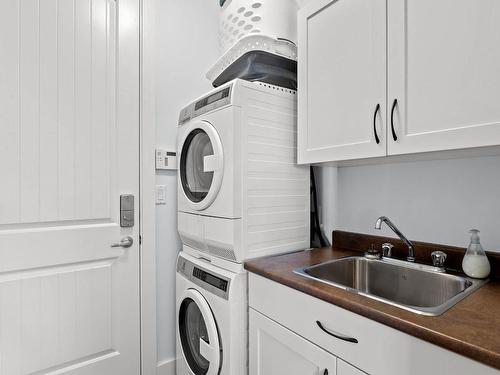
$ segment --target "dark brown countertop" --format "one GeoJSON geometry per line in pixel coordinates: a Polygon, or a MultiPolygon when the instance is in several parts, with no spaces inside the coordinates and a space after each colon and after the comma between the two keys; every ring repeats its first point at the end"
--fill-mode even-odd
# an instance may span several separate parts
{"type": "Polygon", "coordinates": [[[244,266],[248,271],[270,279],[287,286],[341,307],[401,331],[495,368],[500,369],[500,280],[491,281],[441,315],[436,317],[423,316],[377,301],[358,295],[353,294],[335,287],[299,276],[292,272],[294,268],[312,265],[334,259],[352,255],[359,254],[359,252],[337,247],[328,247],[247,261],[244,266]]]}

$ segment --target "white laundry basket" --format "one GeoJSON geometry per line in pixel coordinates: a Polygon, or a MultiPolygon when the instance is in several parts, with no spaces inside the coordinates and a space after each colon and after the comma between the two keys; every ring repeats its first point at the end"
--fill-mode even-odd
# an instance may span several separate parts
{"type": "Polygon", "coordinates": [[[229,49],[245,35],[265,35],[273,38],[288,40],[296,44],[297,42],[297,24],[296,20],[297,12],[297,5],[296,0],[226,0],[221,10],[219,39],[221,55],[229,49]]]}

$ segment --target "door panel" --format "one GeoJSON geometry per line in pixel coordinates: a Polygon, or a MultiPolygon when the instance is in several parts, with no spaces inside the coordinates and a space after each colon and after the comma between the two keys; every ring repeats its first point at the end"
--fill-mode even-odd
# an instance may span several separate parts
{"type": "Polygon", "coordinates": [[[2,106],[2,125],[0,129],[2,152],[1,170],[8,185],[0,198],[0,224],[32,223],[65,220],[110,219],[110,150],[115,147],[114,129],[115,115],[113,109],[114,94],[113,82],[116,39],[111,29],[115,16],[115,1],[101,0],[58,1],[54,0],[36,1],[7,0],[1,4],[2,42],[2,79],[7,83],[0,94],[8,105],[2,106]]]}
{"type": "Polygon", "coordinates": [[[298,157],[300,163],[332,161],[370,157],[386,155],[385,137],[386,87],[386,0],[325,0],[312,2],[304,7],[299,13],[299,95],[298,157]],[[380,107],[374,124],[374,115],[378,103],[380,107]],[[375,126],[380,143],[376,144],[375,126]]]}
{"type": "Polygon", "coordinates": [[[399,154],[494,145],[500,143],[500,107],[497,102],[500,95],[500,75],[497,70],[500,65],[500,29],[497,24],[500,14],[500,2],[493,0],[477,2],[464,0],[389,0],[388,13],[389,68],[388,87],[389,104],[398,99],[394,114],[394,125],[398,140],[388,139],[388,154],[399,154]]]}
{"type": "Polygon", "coordinates": [[[120,228],[119,194],[139,194],[139,101],[138,0],[121,0],[119,10],[114,0],[5,0],[0,3],[0,158],[0,330],[0,373],[4,375],[46,373],[94,375],[123,374],[139,374],[139,269],[138,224],[133,228],[120,228]],[[135,245],[127,249],[110,247],[124,236],[132,236],[135,245]]]}

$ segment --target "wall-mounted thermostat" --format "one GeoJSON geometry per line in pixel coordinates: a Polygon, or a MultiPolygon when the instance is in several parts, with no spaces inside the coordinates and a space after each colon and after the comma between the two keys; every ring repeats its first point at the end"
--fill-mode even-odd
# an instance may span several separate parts
{"type": "Polygon", "coordinates": [[[161,149],[156,149],[156,169],[159,170],[173,170],[177,169],[177,165],[176,154],[175,152],[172,152],[161,149]]]}

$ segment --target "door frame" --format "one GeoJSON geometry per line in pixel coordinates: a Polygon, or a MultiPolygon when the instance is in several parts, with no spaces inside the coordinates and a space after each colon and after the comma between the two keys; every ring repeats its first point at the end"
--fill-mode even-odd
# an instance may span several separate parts
{"type": "Polygon", "coordinates": [[[157,292],[156,269],[156,216],[155,193],[156,176],[155,163],[156,131],[155,78],[155,18],[156,0],[138,0],[140,4],[140,153],[140,259],[140,269],[141,361],[141,375],[157,375],[157,331],[156,318],[157,314],[156,305],[157,292]]]}

